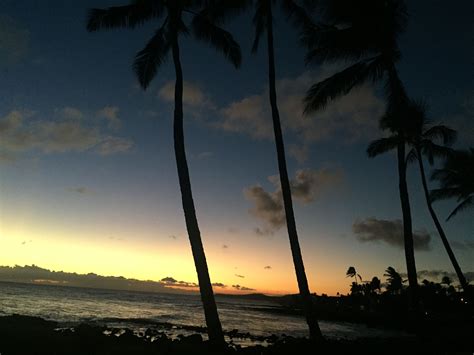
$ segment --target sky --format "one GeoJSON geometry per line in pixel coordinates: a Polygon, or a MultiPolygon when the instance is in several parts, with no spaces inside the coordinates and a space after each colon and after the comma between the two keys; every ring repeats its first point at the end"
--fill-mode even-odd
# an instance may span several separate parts
{"type": "MultiPolygon", "coordinates": [[[[28,1],[2,0],[0,19],[0,266],[37,265],[51,270],[116,276],[157,281],[169,277],[191,283],[197,280],[182,211],[172,140],[172,123],[174,72],[171,59],[166,62],[146,92],[140,89],[132,69],[133,56],[144,46],[158,24],[153,22],[137,29],[90,33],[86,32],[86,9],[124,4],[115,0],[58,1],[28,1]]],[[[180,41],[184,76],[185,138],[195,203],[212,282],[226,285],[217,292],[295,293],[297,288],[278,187],[278,173],[268,100],[266,47],[263,41],[257,54],[250,54],[253,37],[251,14],[244,14],[226,25],[242,47],[243,65],[238,71],[213,49],[189,36],[180,41]]],[[[303,117],[301,101],[310,85],[335,72],[342,65],[304,66],[304,50],[299,46],[297,34],[280,13],[275,14],[275,47],[278,94],[299,236],[311,292],[332,294],[348,292],[350,281],[344,274],[353,265],[364,280],[382,276],[388,265],[405,272],[395,154],[369,159],[364,151],[371,140],[384,136],[377,123],[385,104],[380,87],[367,85],[330,104],[325,111],[303,117]]],[[[405,34],[400,39],[402,58],[397,68],[410,96],[426,101],[431,119],[459,129],[458,149],[474,145],[474,102],[472,2],[459,0],[448,4],[439,0],[408,2],[410,21],[405,34]]],[[[416,166],[411,166],[408,175],[415,239],[417,268],[427,276],[441,272],[454,272],[427,211],[416,166]]],[[[474,222],[471,209],[443,224],[464,272],[474,271],[474,222]]],[[[443,220],[455,206],[455,201],[443,201],[434,206],[443,220]]]]}

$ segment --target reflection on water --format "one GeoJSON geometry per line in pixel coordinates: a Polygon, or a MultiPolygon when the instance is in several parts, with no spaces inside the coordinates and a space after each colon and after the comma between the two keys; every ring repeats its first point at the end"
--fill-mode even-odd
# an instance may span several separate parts
{"type": "MultiPolygon", "coordinates": [[[[30,285],[0,282],[0,315],[15,314],[31,315],[61,322],[66,326],[81,322],[95,322],[113,327],[121,327],[126,326],[137,331],[143,331],[151,322],[168,323],[172,325],[205,326],[199,295],[173,295],[123,291],[103,290],[41,285],[30,285]]],[[[234,329],[259,336],[279,335],[283,334],[301,337],[309,335],[303,317],[278,314],[264,311],[263,308],[274,308],[279,306],[270,302],[217,296],[216,298],[223,328],[229,331],[234,329]]],[[[320,325],[325,336],[338,338],[379,337],[400,335],[398,333],[379,329],[369,328],[363,325],[328,321],[321,321],[320,325]]],[[[180,329],[179,332],[184,334],[190,332],[180,329]]],[[[174,335],[173,330],[168,329],[167,333],[174,335]]]]}

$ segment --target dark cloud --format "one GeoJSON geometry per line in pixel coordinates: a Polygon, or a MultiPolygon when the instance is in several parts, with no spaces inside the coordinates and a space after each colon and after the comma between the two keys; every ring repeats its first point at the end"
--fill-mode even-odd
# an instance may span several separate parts
{"type": "Polygon", "coordinates": [[[178,238],[176,235],[169,235],[168,238],[175,240],[178,238]]]}
{"type": "Polygon", "coordinates": [[[253,229],[254,233],[258,236],[265,237],[272,236],[274,233],[274,229],[268,228],[263,228],[257,227],[253,229]]]}
{"type": "Polygon", "coordinates": [[[469,241],[465,240],[467,241],[452,241],[450,242],[452,247],[461,250],[465,250],[474,249],[474,241],[469,241]]]}
{"type": "Polygon", "coordinates": [[[70,187],[72,188],[68,188],[67,191],[74,192],[80,194],[85,194],[90,193],[90,190],[85,187],[70,187]]]}
{"type": "Polygon", "coordinates": [[[245,276],[244,275],[236,274],[235,275],[236,277],[241,278],[245,278],[245,276]]]}
{"type": "Polygon", "coordinates": [[[222,245],[222,249],[227,249],[230,247],[228,245],[224,244],[222,245]]]}
{"type": "Polygon", "coordinates": [[[273,268],[272,267],[268,265],[264,267],[265,270],[269,270],[273,268]]]}
{"type": "MultiPolygon", "coordinates": [[[[384,242],[392,246],[404,249],[403,228],[403,224],[401,220],[381,220],[371,217],[364,220],[358,220],[354,222],[352,229],[358,240],[362,242],[384,242]]],[[[413,232],[414,246],[415,250],[425,251],[430,249],[431,235],[424,229],[413,232]]]]}
{"type": "Polygon", "coordinates": [[[232,285],[232,289],[233,288],[240,291],[253,291],[256,289],[245,287],[246,286],[242,286],[238,284],[234,285],[232,285]]]}
{"type": "Polygon", "coordinates": [[[161,282],[170,283],[177,283],[177,280],[171,277],[166,277],[160,280],[161,282]]]}
{"type": "MultiPolygon", "coordinates": [[[[275,186],[275,191],[267,192],[261,185],[255,185],[245,189],[244,196],[254,204],[254,208],[250,209],[250,213],[265,222],[265,226],[255,228],[254,231],[257,235],[264,236],[272,235],[274,231],[278,230],[285,225],[286,221],[279,178],[279,176],[271,176],[267,179],[275,186]]],[[[342,179],[342,171],[338,170],[320,169],[321,170],[301,169],[296,171],[295,176],[290,182],[292,193],[294,200],[304,203],[310,203],[324,191],[329,188],[340,183],[342,179]]]]}
{"type": "Polygon", "coordinates": [[[212,286],[221,288],[225,288],[228,286],[224,284],[219,282],[215,282],[217,283],[212,283],[212,286]]]}
{"type": "Polygon", "coordinates": [[[170,276],[166,277],[159,281],[130,279],[119,276],[102,276],[94,273],[84,274],[71,273],[60,271],[53,271],[33,265],[23,267],[18,265],[14,267],[0,266],[0,281],[8,281],[25,283],[44,284],[55,284],[82,287],[121,290],[128,290],[152,292],[176,293],[191,292],[196,292],[198,287],[197,283],[182,281],[178,281],[174,278],[170,276]]]}

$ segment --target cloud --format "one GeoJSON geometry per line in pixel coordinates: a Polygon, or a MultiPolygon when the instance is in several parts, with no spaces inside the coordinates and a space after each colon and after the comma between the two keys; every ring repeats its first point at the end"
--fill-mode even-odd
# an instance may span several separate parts
{"type": "MultiPolygon", "coordinates": [[[[329,69],[325,69],[318,73],[307,71],[297,77],[278,80],[277,86],[279,110],[283,129],[295,133],[300,141],[305,145],[317,142],[330,141],[337,137],[337,142],[349,143],[372,138],[378,128],[378,119],[384,111],[384,104],[382,100],[375,96],[375,90],[368,86],[357,87],[347,95],[328,105],[326,109],[309,117],[303,116],[303,106],[302,101],[306,92],[312,84],[325,78],[336,71],[329,69]]],[[[260,94],[252,95],[231,103],[220,110],[221,116],[220,120],[214,123],[214,127],[230,132],[246,134],[255,139],[271,139],[273,135],[270,107],[268,101],[268,88],[260,94]]],[[[289,154],[301,160],[305,159],[305,151],[295,149],[289,154]]]]}
{"type": "Polygon", "coordinates": [[[237,285],[232,285],[232,289],[233,288],[240,291],[254,291],[255,289],[239,285],[240,284],[235,284],[237,285]]]}
{"type": "Polygon", "coordinates": [[[77,152],[92,151],[102,155],[106,155],[128,151],[133,146],[133,142],[127,139],[104,134],[98,125],[91,124],[85,120],[82,112],[76,108],[67,107],[55,110],[57,119],[44,120],[38,119],[36,113],[25,110],[13,110],[5,116],[0,118],[0,155],[14,160],[17,154],[33,151],[47,154],[56,153],[77,152]]]}
{"type": "Polygon", "coordinates": [[[178,238],[176,235],[169,235],[168,238],[175,240],[178,238]]]}
{"type": "Polygon", "coordinates": [[[210,158],[214,156],[214,154],[213,152],[205,151],[207,152],[202,152],[196,155],[198,156],[195,157],[199,160],[202,160],[210,158]]]}
{"type": "MultiPolygon", "coordinates": [[[[251,186],[243,190],[245,197],[254,204],[253,208],[249,210],[252,215],[265,222],[265,226],[261,228],[257,226],[254,230],[257,235],[264,236],[268,236],[285,225],[286,221],[279,178],[278,176],[271,176],[267,179],[276,187],[274,191],[269,192],[259,185],[251,186]]],[[[294,178],[290,180],[290,184],[292,192],[292,196],[294,200],[306,204],[311,202],[327,189],[340,183],[343,175],[341,170],[332,170],[324,168],[319,170],[305,169],[297,170],[294,178]]]]}
{"type": "Polygon", "coordinates": [[[228,245],[224,244],[222,246],[223,249],[227,249],[230,247],[228,245]]]}
{"type": "Polygon", "coordinates": [[[269,139],[273,137],[272,127],[270,117],[265,107],[266,103],[265,98],[261,95],[254,95],[249,97],[245,98],[240,101],[231,103],[230,105],[220,110],[220,112],[223,118],[213,124],[213,126],[228,132],[239,133],[244,133],[249,135],[253,138],[260,139],[260,138],[269,139]]]}
{"type": "Polygon", "coordinates": [[[65,119],[76,120],[80,120],[84,118],[84,113],[78,109],[73,107],[65,107],[63,108],[56,108],[55,111],[56,114],[65,119]]]}
{"type": "Polygon", "coordinates": [[[58,284],[78,287],[82,287],[119,290],[132,290],[136,291],[174,293],[181,292],[196,292],[198,287],[197,283],[182,281],[178,281],[174,278],[169,276],[162,279],[162,281],[141,280],[125,278],[120,276],[102,276],[94,273],[84,274],[71,273],[60,271],[53,271],[33,265],[29,266],[17,266],[14,267],[0,266],[0,281],[7,281],[38,284],[58,284]]]}
{"type": "Polygon", "coordinates": [[[457,249],[462,250],[474,249],[474,241],[470,241],[466,240],[464,241],[451,241],[450,243],[452,247],[457,249]]]}
{"type": "Polygon", "coordinates": [[[169,283],[175,283],[178,281],[172,277],[166,277],[164,279],[163,277],[160,281],[162,282],[169,283]]]}
{"type": "Polygon", "coordinates": [[[228,286],[224,284],[219,282],[215,282],[217,283],[212,283],[212,286],[221,288],[225,288],[228,286]]]}
{"type": "Polygon", "coordinates": [[[268,265],[264,267],[265,270],[269,270],[273,268],[272,267],[268,265]]]}
{"type": "Polygon", "coordinates": [[[309,157],[309,145],[307,144],[303,145],[289,144],[288,154],[296,160],[300,164],[306,162],[309,157]]]}
{"type": "MultiPolygon", "coordinates": [[[[389,245],[403,249],[404,248],[403,229],[403,224],[401,220],[381,220],[371,217],[364,220],[358,220],[353,223],[352,229],[358,240],[362,242],[383,242],[389,245]]],[[[415,250],[425,251],[430,249],[431,235],[424,229],[413,232],[414,246],[415,250]]]]}
{"type": "Polygon", "coordinates": [[[80,194],[86,194],[91,193],[91,191],[85,187],[70,187],[72,188],[68,188],[67,191],[74,192],[80,194]]]}
{"type": "Polygon", "coordinates": [[[8,66],[17,63],[26,57],[29,51],[30,43],[30,31],[8,16],[0,15],[0,66],[8,66]]]}
{"type": "MultiPolygon", "coordinates": [[[[183,104],[190,107],[197,108],[207,108],[212,109],[215,107],[211,100],[198,85],[184,80],[183,87],[183,104]]],[[[174,102],[175,81],[169,81],[158,91],[158,96],[163,100],[170,103],[174,102]]]]}
{"type": "Polygon", "coordinates": [[[108,136],[103,139],[97,147],[97,152],[102,155],[109,155],[113,154],[126,152],[130,150],[135,144],[130,140],[125,138],[108,136]]]}
{"type": "Polygon", "coordinates": [[[236,277],[241,278],[245,278],[245,276],[244,275],[236,274],[235,275],[236,277]]]}
{"type": "Polygon", "coordinates": [[[193,282],[179,281],[172,277],[169,277],[169,276],[160,280],[160,282],[168,287],[188,288],[194,288],[198,287],[198,284],[193,282]]]}
{"type": "Polygon", "coordinates": [[[114,130],[118,130],[121,126],[121,121],[118,116],[119,111],[120,111],[118,107],[116,106],[105,106],[105,107],[97,111],[97,116],[105,119],[108,121],[108,125],[110,129],[114,130]]]}

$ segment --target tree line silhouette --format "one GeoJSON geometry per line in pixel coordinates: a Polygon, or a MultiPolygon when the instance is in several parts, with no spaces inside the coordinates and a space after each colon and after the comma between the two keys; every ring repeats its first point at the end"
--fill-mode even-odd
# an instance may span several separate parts
{"type": "MultiPolygon", "coordinates": [[[[408,163],[418,161],[423,188],[428,209],[464,290],[467,295],[468,285],[432,205],[433,200],[457,197],[459,204],[447,219],[474,205],[474,150],[455,151],[449,147],[455,141],[455,132],[447,126],[429,124],[424,105],[410,98],[398,73],[397,65],[401,57],[398,38],[405,31],[408,15],[403,0],[305,0],[300,4],[292,0],[132,0],[128,5],[89,10],[86,28],[91,32],[119,28],[135,28],[151,20],[160,25],[142,50],[135,55],[133,69],[142,88],[146,90],[171,52],[175,71],[174,116],[173,126],[175,155],[185,221],[196,269],[210,343],[217,347],[225,343],[210,279],[194,205],[185,148],[183,124],[183,73],[180,42],[182,36],[191,35],[216,49],[237,68],[241,65],[241,49],[231,34],[222,27],[229,20],[253,7],[253,22],[255,33],[252,52],[256,52],[266,33],[269,94],[282,195],[290,244],[300,296],[311,339],[323,341],[308,284],[298,238],[286,161],[283,135],[278,108],[274,46],[273,17],[275,6],[279,5],[300,35],[302,45],[307,49],[306,64],[316,65],[343,61],[348,66],[326,79],[311,85],[303,102],[305,115],[324,109],[328,103],[348,93],[356,87],[368,82],[375,84],[382,83],[385,89],[386,113],[379,119],[381,129],[389,135],[371,143],[366,152],[371,157],[393,150],[397,151],[399,190],[403,221],[404,246],[412,311],[418,312],[420,308],[420,295],[416,269],[410,204],[406,172],[408,163]],[[445,159],[443,168],[436,170],[431,178],[440,181],[440,188],[429,192],[423,158],[432,165],[435,158],[445,159]]],[[[380,280],[374,278],[366,286],[353,266],[346,274],[356,280],[354,290],[370,294],[380,289],[380,280]]],[[[387,268],[388,283],[387,291],[401,293],[403,280],[393,268],[387,268]]]]}

